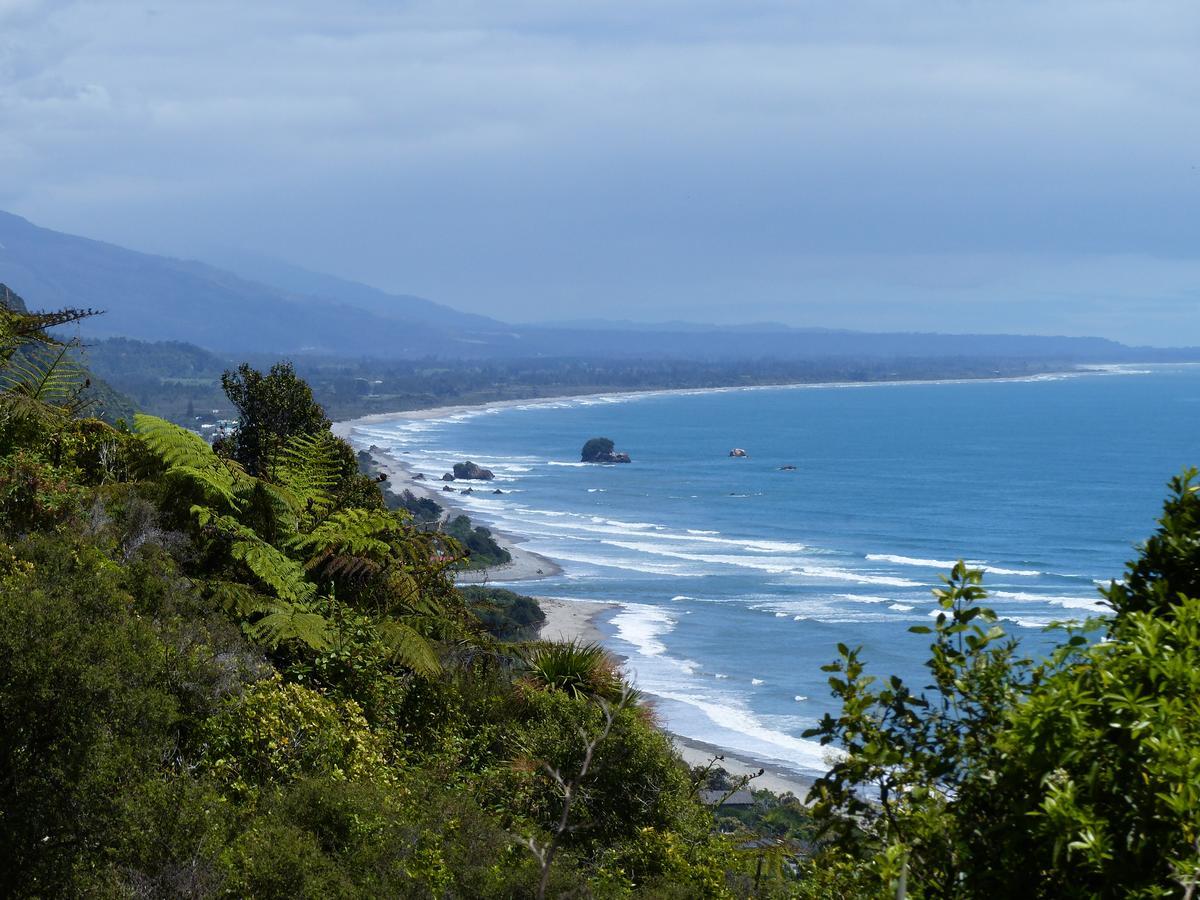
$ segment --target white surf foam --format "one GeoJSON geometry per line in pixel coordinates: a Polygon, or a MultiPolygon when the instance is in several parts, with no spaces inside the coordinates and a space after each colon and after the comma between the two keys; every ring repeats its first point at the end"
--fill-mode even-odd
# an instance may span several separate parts
{"type": "MultiPolygon", "coordinates": [[[[956,561],[909,557],[895,554],[867,554],[865,558],[870,561],[888,562],[893,564],[916,567],[949,570],[956,566],[956,561]]],[[[965,560],[967,567],[982,569],[993,574],[1026,577],[1037,577],[1046,573],[1035,570],[1005,568],[989,564],[985,561],[965,560]]]]}
{"type": "Polygon", "coordinates": [[[634,646],[643,656],[660,656],[666,652],[666,648],[661,639],[674,628],[676,621],[666,610],[646,604],[627,603],[608,623],[617,629],[616,637],[634,646]]]}
{"type": "MultiPolygon", "coordinates": [[[[817,742],[801,739],[769,727],[738,701],[731,698],[724,702],[715,702],[708,697],[676,691],[653,691],[657,696],[691,706],[701,711],[717,727],[733,733],[734,737],[722,740],[730,749],[768,757],[789,763],[801,771],[824,772],[829,768],[828,761],[839,756],[840,752],[832,748],[824,747],[817,742]]],[[[702,731],[696,734],[683,734],[698,740],[712,740],[713,736],[702,731]]]]}

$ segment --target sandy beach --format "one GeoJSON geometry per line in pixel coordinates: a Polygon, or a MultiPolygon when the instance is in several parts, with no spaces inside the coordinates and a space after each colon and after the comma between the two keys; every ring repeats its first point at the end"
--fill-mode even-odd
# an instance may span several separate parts
{"type": "MultiPolygon", "coordinates": [[[[724,758],[716,764],[735,777],[754,774],[763,769],[763,774],[752,779],[749,786],[753,789],[766,789],[778,794],[791,793],[801,800],[805,799],[815,779],[810,776],[804,776],[767,761],[756,760],[747,755],[734,753],[722,747],[674,734],[665,730],[683,761],[690,766],[706,766],[716,755],[724,758]]],[[[603,642],[605,636],[598,623],[606,612],[619,608],[619,604],[581,600],[565,600],[537,597],[538,602],[547,618],[538,635],[545,640],[568,641],[603,642]]],[[[654,695],[647,695],[652,705],[654,695]]]]}
{"type": "Polygon", "coordinates": [[[618,608],[617,604],[583,600],[562,600],[551,598],[537,597],[538,604],[547,617],[538,636],[545,640],[561,641],[602,642],[605,636],[598,627],[598,620],[605,612],[618,608]]]}
{"type": "Polygon", "coordinates": [[[613,400],[635,400],[639,398],[667,395],[691,395],[782,390],[883,387],[901,385],[1021,382],[1053,375],[1063,377],[1097,374],[1104,366],[1075,366],[1068,369],[1052,369],[1042,373],[1013,375],[990,375],[970,378],[894,379],[866,381],[787,382],[763,384],[683,388],[659,388],[579,394],[548,395],[471,404],[459,404],[372,414],[334,423],[330,426],[334,434],[348,440],[353,427],[400,419],[418,420],[446,417],[468,412],[598,399],[613,400]]]}
{"type": "Polygon", "coordinates": [[[716,755],[725,757],[716,764],[734,776],[753,775],[762,769],[763,774],[750,780],[749,787],[754,790],[765,789],[777,794],[790,793],[804,801],[816,778],[797,773],[772,763],[756,760],[746,755],[739,755],[718,746],[666,732],[671,738],[680,757],[690,766],[706,766],[716,755]]]}

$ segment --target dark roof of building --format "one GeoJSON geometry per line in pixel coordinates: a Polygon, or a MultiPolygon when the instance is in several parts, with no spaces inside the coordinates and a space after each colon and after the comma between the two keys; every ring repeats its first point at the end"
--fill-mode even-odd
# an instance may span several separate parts
{"type": "Polygon", "coordinates": [[[702,803],[711,806],[723,805],[727,807],[750,806],[754,804],[754,799],[750,791],[746,789],[740,789],[732,792],[720,790],[700,790],[699,796],[702,803]]]}

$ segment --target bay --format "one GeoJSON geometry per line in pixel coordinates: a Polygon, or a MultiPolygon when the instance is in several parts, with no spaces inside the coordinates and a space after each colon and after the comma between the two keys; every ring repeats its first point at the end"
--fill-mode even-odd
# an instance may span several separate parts
{"type": "Polygon", "coordinates": [[[467,458],[495,471],[500,494],[453,495],[478,522],[524,538],[527,547],[560,563],[561,575],[512,587],[537,595],[618,603],[602,627],[640,689],[652,695],[661,721],[676,733],[810,774],[824,769],[824,752],[800,734],[834,706],[821,667],[836,655],[835,644],[860,645],[873,673],[900,675],[921,686],[927,639],[907,632],[937,613],[931,590],[959,557],[985,568],[989,602],[1029,652],[1045,652],[1058,637],[1042,630],[1053,621],[1102,613],[1097,585],[1119,576],[1136,543],[1151,534],[1168,478],[1200,460],[1200,366],[1146,366],[1022,380],[815,386],[606,396],[523,403],[356,423],[349,434],[358,448],[377,445],[432,479],[467,458]],[[610,436],[635,462],[602,466],[579,463],[581,444],[594,436],[610,436]],[[730,458],[733,447],[746,448],[748,458],[730,458]]]}

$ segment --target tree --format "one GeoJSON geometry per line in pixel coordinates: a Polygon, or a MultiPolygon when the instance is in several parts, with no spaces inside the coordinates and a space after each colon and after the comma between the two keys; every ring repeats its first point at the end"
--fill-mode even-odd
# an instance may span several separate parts
{"type": "Polygon", "coordinates": [[[278,455],[290,438],[300,435],[311,435],[328,429],[330,424],[322,409],[313,399],[311,387],[297,376],[291,363],[283,362],[274,365],[266,375],[244,363],[235,371],[224,371],[221,380],[223,391],[239,413],[238,427],[221,446],[222,452],[241,463],[251,475],[260,476],[273,466],[278,455]]]}
{"type": "Polygon", "coordinates": [[[1200,550],[1200,487],[1193,469],[1174,479],[1158,530],[1128,567],[1126,577],[1101,591],[1115,611],[1113,617],[1066,629],[1068,636],[1048,658],[1037,662],[1020,656],[983,601],[982,573],[958,564],[937,597],[943,609],[933,626],[912,629],[935,634],[928,665],[934,683],[917,692],[894,676],[877,689],[855,650],[842,646],[829,683],[843,704],[840,716],[827,716],[809,735],[843,746],[846,754],[813,789],[817,817],[842,850],[856,852],[882,891],[921,897],[1191,897],[1200,879],[1200,598],[1195,597],[1200,550]]]}

